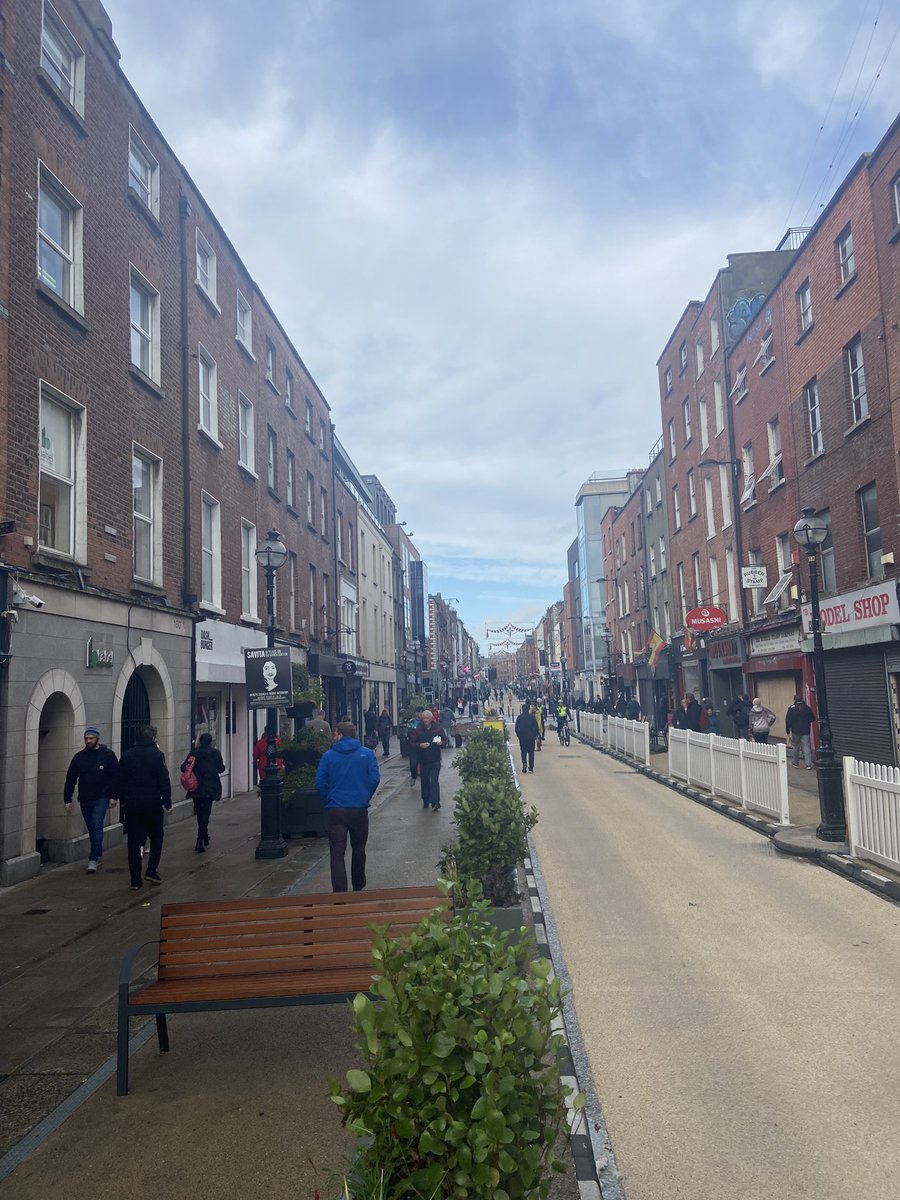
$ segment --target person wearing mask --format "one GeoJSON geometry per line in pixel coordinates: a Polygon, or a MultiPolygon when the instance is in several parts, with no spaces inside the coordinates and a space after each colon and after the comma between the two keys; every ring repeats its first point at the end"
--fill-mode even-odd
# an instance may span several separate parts
{"type": "Polygon", "coordinates": [[[792,763],[794,767],[799,767],[799,756],[802,749],[807,770],[813,770],[813,760],[811,748],[810,732],[812,723],[816,721],[816,715],[809,705],[805,702],[800,694],[794,696],[793,702],[787,711],[785,722],[786,730],[791,739],[792,745],[792,763]]]}
{"type": "Polygon", "coordinates": [[[347,876],[345,858],[348,837],[351,845],[351,884],[353,891],[362,891],[366,886],[366,850],[370,801],[380,783],[380,773],[374,753],[359,742],[356,728],[350,721],[342,721],[337,725],[334,745],[320,759],[315,778],[315,787],[323,802],[328,826],[332,888],[334,892],[347,892],[347,876]]]}
{"type": "Polygon", "coordinates": [[[139,731],[137,743],[123,755],[119,768],[117,790],[127,810],[127,828],[128,860],[132,890],[141,889],[141,852],[145,841],[150,838],[149,859],[145,877],[150,883],[161,884],[162,880],[158,872],[164,835],[164,823],[163,810],[170,811],[172,807],[171,785],[164,755],[155,744],[153,727],[145,726],[139,731]]]}
{"type": "Polygon", "coordinates": [[[206,732],[200,735],[196,747],[189,753],[179,770],[184,771],[190,758],[194,758],[193,770],[198,784],[196,789],[188,793],[188,798],[192,800],[197,824],[196,853],[204,853],[210,841],[208,827],[213,803],[221,799],[222,793],[221,775],[225,770],[225,764],[219,751],[213,744],[213,739],[210,733],[206,732]]]}
{"type": "Polygon", "coordinates": [[[749,715],[749,728],[755,742],[764,744],[768,742],[770,728],[776,719],[775,714],[763,705],[759,697],[755,697],[749,715]]]}
{"type": "Polygon", "coordinates": [[[88,726],[83,734],[84,748],[74,755],[69,765],[64,785],[64,802],[66,814],[71,813],[74,793],[77,786],[79,804],[89,839],[89,857],[86,873],[95,873],[102,863],[104,822],[108,811],[116,805],[116,779],[119,764],[115,754],[105,745],[100,743],[100,730],[95,726],[88,726]]]}
{"type": "Polygon", "coordinates": [[[421,777],[421,793],[423,808],[430,808],[435,811],[441,809],[440,786],[439,776],[440,774],[442,749],[448,745],[447,735],[430,710],[423,710],[421,723],[414,732],[413,739],[419,761],[421,777]]]}
{"type": "Polygon", "coordinates": [[[534,772],[535,745],[539,735],[539,726],[535,715],[527,705],[525,709],[516,719],[514,729],[517,738],[519,742],[523,772],[534,772]]]}

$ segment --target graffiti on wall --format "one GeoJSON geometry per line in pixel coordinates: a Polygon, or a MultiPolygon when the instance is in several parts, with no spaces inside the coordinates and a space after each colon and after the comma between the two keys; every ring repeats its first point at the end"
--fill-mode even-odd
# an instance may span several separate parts
{"type": "Polygon", "coordinates": [[[732,343],[740,338],[746,328],[760,310],[766,298],[765,293],[758,293],[750,297],[737,299],[726,315],[726,338],[732,343]]]}

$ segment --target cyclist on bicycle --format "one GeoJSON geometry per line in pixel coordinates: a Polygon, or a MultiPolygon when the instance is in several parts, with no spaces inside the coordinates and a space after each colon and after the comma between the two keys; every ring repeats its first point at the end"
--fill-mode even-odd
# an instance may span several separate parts
{"type": "Polygon", "coordinates": [[[569,717],[568,710],[565,704],[561,702],[558,707],[556,716],[557,718],[557,728],[559,739],[561,743],[568,738],[568,725],[569,717]]]}

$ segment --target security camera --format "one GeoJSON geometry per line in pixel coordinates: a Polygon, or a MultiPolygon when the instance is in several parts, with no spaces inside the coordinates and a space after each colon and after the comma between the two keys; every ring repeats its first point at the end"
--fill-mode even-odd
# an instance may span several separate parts
{"type": "Polygon", "coordinates": [[[34,609],[42,609],[45,605],[46,601],[42,598],[34,594],[26,596],[28,601],[34,609]]]}
{"type": "Polygon", "coordinates": [[[42,609],[45,605],[45,600],[36,595],[27,593],[19,586],[15,584],[13,592],[13,604],[19,606],[27,603],[36,609],[42,609]]]}

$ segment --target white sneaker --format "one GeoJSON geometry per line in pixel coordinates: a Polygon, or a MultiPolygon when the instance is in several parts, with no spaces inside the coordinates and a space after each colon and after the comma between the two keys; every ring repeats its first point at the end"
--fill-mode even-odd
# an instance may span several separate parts
{"type": "Polygon", "coordinates": [[[87,869],[87,873],[95,873],[98,868],[98,864],[97,860],[92,859],[88,861],[87,869]]]}

